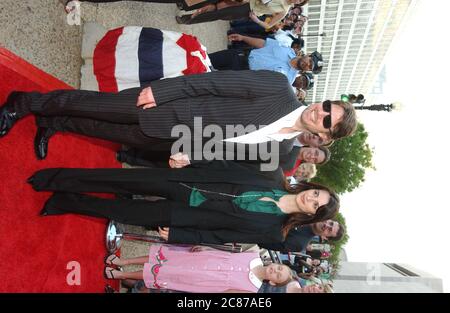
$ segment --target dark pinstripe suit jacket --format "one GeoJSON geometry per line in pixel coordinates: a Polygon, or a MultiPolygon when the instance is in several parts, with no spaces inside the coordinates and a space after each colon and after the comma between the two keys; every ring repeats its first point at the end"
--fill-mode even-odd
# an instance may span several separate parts
{"type": "Polygon", "coordinates": [[[296,109],[301,105],[298,101],[286,77],[278,72],[264,71],[218,71],[209,73],[185,76],[150,82],[157,107],[147,110],[140,111],[140,126],[144,134],[148,136],[166,139],[171,138],[172,127],[179,124],[186,124],[192,131],[194,127],[194,117],[202,117],[202,127],[211,124],[219,125],[225,131],[226,125],[254,125],[258,127],[262,125],[267,125],[286,115],[296,109]]]}
{"type": "MultiPolygon", "coordinates": [[[[169,167],[168,160],[171,156],[170,147],[165,151],[142,150],[135,148],[120,150],[121,157],[121,161],[136,166],[141,166],[155,168],[165,168],[169,167]]],[[[293,146],[293,140],[287,140],[281,143],[281,146],[284,150],[280,152],[279,166],[284,170],[289,170],[293,169],[297,160],[300,149],[298,146],[293,146]]],[[[261,163],[261,160],[244,160],[246,163],[253,164],[261,163]]],[[[194,160],[191,164],[196,164],[194,160]]]]}

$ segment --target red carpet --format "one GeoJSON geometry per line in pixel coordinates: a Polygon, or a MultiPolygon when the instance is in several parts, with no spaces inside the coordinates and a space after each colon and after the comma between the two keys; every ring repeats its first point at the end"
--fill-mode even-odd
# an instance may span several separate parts
{"type": "MultiPolygon", "coordinates": [[[[48,158],[43,161],[36,161],[33,150],[33,140],[35,132],[34,118],[30,116],[18,122],[8,135],[0,140],[1,185],[0,190],[0,254],[2,261],[0,269],[0,292],[102,292],[106,283],[117,285],[103,278],[103,258],[106,252],[104,239],[106,220],[70,215],[47,217],[38,217],[39,212],[50,193],[37,193],[26,183],[26,179],[39,169],[51,167],[120,167],[113,153],[119,146],[100,140],[94,140],[79,136],[64,134],[56,134],[50,141],[48,158]],[[74,268],[70,262],[74,261],[79,263],[79,282],[75,280],[76,276],[70,274],[74,268]]],[[[10,91],[14,90],[33,91],[47,91],[57,89],[70,89],[71,87],[43,72],[4,49],[0,48],[0,103],[4,102],[10,91]]]]}

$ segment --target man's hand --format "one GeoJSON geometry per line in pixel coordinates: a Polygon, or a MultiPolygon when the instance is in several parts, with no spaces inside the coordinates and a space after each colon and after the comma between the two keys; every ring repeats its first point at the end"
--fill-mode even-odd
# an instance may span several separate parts
{"type": "Polygon", "coordinates": [[[156,106],[155,100],[153,94],[151,87],[147,87],[142,90],[138,98],[137,106],[140,107],[142,107],[144,109],[148,109],[156,106]]]}
{"type": "Polygon", "coordinates": [[[264,39],[246,36],[245,36],[238,34],[231,34],[228,36],[228,40],[231,41],[242,41],[255,48],[261,48],[265,46],[265,41],[264,39]]]}
{"type": "Polygon", "coordinates": [[[231,34],[228,36],[228,40],[231,41],[241,41],[243,40],[243,36],[239,34],[231,34]]]}
{"type": "Polygon", "coordinates": [[[169,160],[169,167],[172,168],[182,168],[186,166],[190,165],[189,156],[186,154],[181,153],[177,153],[173,155],[172,155],[169,160]]]}
{"type": "Polygon", "coordinates": [[[165,228],[158,227],[158,232],[161,238],[165,240],[166,241],[168,241],[169,235],[169,231],[171,230],[167,227],[163,227],[165,228]]]}

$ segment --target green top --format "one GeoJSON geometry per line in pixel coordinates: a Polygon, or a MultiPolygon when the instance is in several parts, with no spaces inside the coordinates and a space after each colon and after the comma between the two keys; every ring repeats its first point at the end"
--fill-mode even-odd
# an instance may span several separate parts
{"type": "MultiPolygon", "coordinates": [[[[286,213],[282,212],[280,208],[273,201],[258,200],[264,197],[267,197],[277,201],[284,195],[288,194],[288,192],[275,189],[271,191],[256,192],[250,191],[242,194],[233,198],[232,202],[242,209],[253,212],[268,213],[278,215],[285,215],[286,213]]],[[[198,190],[194,188],[190,194],[190,198],[189,205],[195,207],[200,205],[208,199],[198,190]]]]}

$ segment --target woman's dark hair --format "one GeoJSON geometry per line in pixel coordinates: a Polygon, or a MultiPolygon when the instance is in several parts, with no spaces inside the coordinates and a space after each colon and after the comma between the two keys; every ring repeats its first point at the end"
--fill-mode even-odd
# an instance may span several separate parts
{"type": "Polygon", "coordinates": [[[302,225],[316,223],[321,221],[325,221],[334,218],[339,209],[340,203],[339,198],[336,193],[327,187],[319,184],[308,182],[301,182],[296,184],[292,185],[286,183],[286,189],[289,193],[293,194],[297,194],[301,192],[313,189],[324,190],[328,192],[330,196],[329,202],[326,204],[319,207],[314,215],[310,216],[303,213],[294,213],[289,215],[282,228],[282,233],[285,238],[291,229],[297,226],[302,225]]]}

